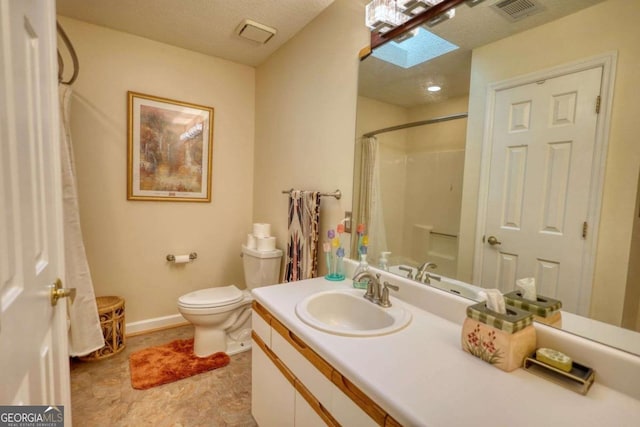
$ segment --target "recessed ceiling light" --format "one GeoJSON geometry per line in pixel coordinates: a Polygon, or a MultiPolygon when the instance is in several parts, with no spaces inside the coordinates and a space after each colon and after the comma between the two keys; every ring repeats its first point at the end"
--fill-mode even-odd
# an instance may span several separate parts
{"type": "Polygon", "coordinates": [[[427,87],[427,90],[430,92],[437,92],[441,90],[441,87],[437,85],[431,85],[427,87]]]}

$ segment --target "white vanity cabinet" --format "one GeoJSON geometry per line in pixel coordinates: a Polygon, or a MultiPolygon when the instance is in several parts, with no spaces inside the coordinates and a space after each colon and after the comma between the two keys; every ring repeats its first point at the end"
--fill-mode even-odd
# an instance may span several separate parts
{"type": "Polygon", "coordinates": [[[252,414],[260,427],[281,426],[360,426],[395,426],[399,424],[311,349],[298,337],[272,316],[259,304],[254,301],[252,363],[252,414]]]}
{"type": "Polygon", "coordinates": [[[276,427],[299,426],[311,427],[327,425],[322,418],[318,415],[307,401],[302,393],[295,388],[295,379],[283,373],[274,361],[263,351],[261,346],[254,340],[252,350],[252,413],[255,419],[261,427],[276,427]]]}
{"type": "MultiPolygon", "coordinates": [[[[272,330],[270,323],[271,317],[266,311],[252,317],[253,332],[252,341],[252,414],[257,423],[262,427],[299,426],[312,427],[330,425],[338,425],[325,422],[308,401],[313,401],[313,396],[301,384],[287,367],[270,348],[271,344],[272,330]]],[[[316,399],[315,404],[320,406],[316,399]]],[[[278,336],[274,333],[277,341],[278,336]]]]}

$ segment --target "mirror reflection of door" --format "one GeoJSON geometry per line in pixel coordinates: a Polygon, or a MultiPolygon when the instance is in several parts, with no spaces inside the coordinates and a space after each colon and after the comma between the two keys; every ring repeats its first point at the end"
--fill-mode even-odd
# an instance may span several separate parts
{"type": "Polygon", "coordinates": [[[588,276],[581,279],[583,262],[587,257],[588,246],[584,243],[591,237],[585,228],[589,214],[589,202],[597,189],[590,188],[596,136],[597,114],[596,107],[601,87],[602,67],[591,69],[498,91],[494,102],[488,196],[486,209],[481,284],[485,287],[496,287],[505,292],[513,290],[517,278],[535,277],[539,294],[562,300],[564,309],[575,313],[588,314],[588,307],[579,307],[581,291],[590,296],[591,280],[588,276]]]}

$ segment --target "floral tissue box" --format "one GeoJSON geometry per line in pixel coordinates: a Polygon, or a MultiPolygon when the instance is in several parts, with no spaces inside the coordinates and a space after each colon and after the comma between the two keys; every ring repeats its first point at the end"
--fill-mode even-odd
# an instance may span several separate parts
{"type": "Polygon", "coordinates": [[[534,327],[532,314],[508,305],[505,314],[501,314],[488,309],[483,302],[467,307],[467,317],[463,324],[461,340],[463,350],[502,370],[509,372],[523,366],[524,359],[536,349],[536,332],[534,327]]]}

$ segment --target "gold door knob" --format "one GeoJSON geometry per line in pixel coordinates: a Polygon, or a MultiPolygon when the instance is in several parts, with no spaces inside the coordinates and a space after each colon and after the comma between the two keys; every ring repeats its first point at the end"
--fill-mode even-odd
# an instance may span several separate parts
{"type": "Polygon", "coordinates": [[[70,297],[72,304],[74,300],[76,295],[76,288],[68,288],[68,289],[61,287],[63,286],[61,281],[58,277],[53,285],[51,285],[51,298],[50,298],[52,306],[56,306],[59,299],[61,298],[70,297]]]}
{"type": "Polygon", "coordinates": [[[488,243],[493,246],[495,245],[499,245],[502,243],[494,236],[489,236],[487,239],[487,243],[488,243]]]}

